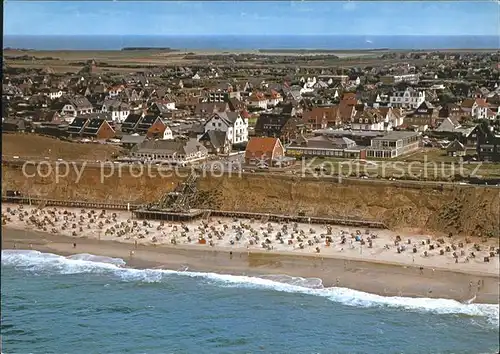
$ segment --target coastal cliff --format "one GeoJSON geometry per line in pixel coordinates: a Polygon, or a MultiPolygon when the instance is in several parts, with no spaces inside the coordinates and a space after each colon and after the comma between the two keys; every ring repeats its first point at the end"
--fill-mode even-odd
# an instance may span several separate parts
{"type": "MultiPolygon", "coordinates": [[[[371,219],[383,222],[392,230],[417,229],[429,232],[495,236],[500,236],[500,190],[496,188],[465,186],[450,186],[440,189],[430,186],[417,185],[413,187],[386,183],[375,183],[368,181],[344,181],[340,184],[325,180],[305,179],[282,175],[246,174],[242,176],[201,177],[198,183],[199,193],[196,207],[206,208],[271,213],[296,214],[300,211],[313,216],[371,219]]],[[[127,168],[101,180],[101,171],[96,168],[86,168],[78,181],[76,172],[72,171],[65,177],[60,177],[57,182],[54,174],[44,177],[25,177],[21,169],[7,166],[2,169],[2,190],[18,190],[22,193],[56,199],[149,202],[159,199],[162,194],[173,189],[183,179],[178,177],[141,176],[136,178],[127,168]]]]}

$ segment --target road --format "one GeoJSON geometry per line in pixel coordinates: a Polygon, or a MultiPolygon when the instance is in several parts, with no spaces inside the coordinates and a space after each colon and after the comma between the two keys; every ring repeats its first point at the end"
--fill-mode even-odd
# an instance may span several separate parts
{"type": "MultiPolygon", "coordinates": [[[[210,160],[201,165],[197,166],[197,171],[201,173],[208,174],[212,173],[216,176],[223,174],[262,175],[260,176],[279,175],[286,175],[292,178],[314,180],[330,180],[336,183],[342,183],[342,181],[356,181],[359,183],[366,183],[393,184],[398,186],[405,185],[417,185],[438,187],[441,186],[479,187],[500,188],[500,184],[495,185],[473,184],[458,182],[424,181],[414,180],[373,178],[359,177],[346,177],[335,175],[329,175],[325,173],[317,173],[313,170],[306,173],[297,172],[292,170],[274,169],[268,169],[264,170],[253,167],[245,167],[243,164],[243,155],[233,156],[225,160],[210,160]]],[[[83,168],[122,168],[120,169],[129,168],[133,165],[138,166],[149,166],[152,170],[165,171],[178,171],[180,176],[186,176],[187,172],[191,170],[189,167],[180,167],[174,168],[155,165],[132,164],[128,163],[78,160],[71,161],[38,159],[10,158],[3,156],[3,164],[21,166],[28,164],[34,166],[38,164],[50,166],[58,164],[64,165],[69,165],[80,170],[83,168]]],[[[66,171],[63,166],[62,173],[66,171]]]]}

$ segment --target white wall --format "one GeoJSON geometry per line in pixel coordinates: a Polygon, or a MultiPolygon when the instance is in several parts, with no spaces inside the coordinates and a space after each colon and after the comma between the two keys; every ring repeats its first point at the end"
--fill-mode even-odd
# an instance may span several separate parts
{"type": "Polygon", "coordinates": [[[173,139],[173,135],[172,130],[168,127],[167,126],[163,134],[163,140],[169,140],[173,139]]]}
{"type": "Polygon", "coordinates": [[[247,105],[250,107],[257,108],[266,109],[268,104],[269,100],[266,99],[266,100],[253,101],[249,101],[247,105]]]}
{"type": "Polygon", "coordinates": [[[248,120],[239,117],[234,124],[234,126],[229,126],[221,119],[219,119],[215,116],[209,120],[205,124],[205,132],[212,130],[224,131],[229,141],[233,144],[243,143],[248,141],[248,120]]]}
{"type": "Polygon", "coordinates": [[[384,123],[385,122],[373,123],[375,124],[363,123],[359,123],[359,121],[357,122],[351,123],[351,129],[354,130],[376,131],[381,131],[385,130],[384,123]]]}
{"type": "MultiPolygon", "coordinates": [[[[417,91],[418,96],[411,96],[409,91],[405,91],[403,96],[390,96],[390,102],[391,106],[395,107],[410,108],[415,109],[419,107],[425,100],[425,91],[417,91]]],[[[402,94],[399,91],[398,94],[402,94]]]]}
{"type": "Polygon", "coordinates": [[[53,100],[54,99],[56,99],[62,97],[63,92],[62,91],[59,91],[55,92],[50,92],[49,94],[49,98],[53,100]]]}
{"type": "Polygon", "coordinates": [[[240,117],[236,120],[234,128],[234,138],[232,141],[233,144],[248,142],[248,121],[246,118],[245,120],[240,117]]]}
{"type": "Polygon", "coordinates": [[[76,117],[76,111],[74,106],[70,104],[66,104],[61,111],[61,114],[64,115],[75,117],[76,117]]]}

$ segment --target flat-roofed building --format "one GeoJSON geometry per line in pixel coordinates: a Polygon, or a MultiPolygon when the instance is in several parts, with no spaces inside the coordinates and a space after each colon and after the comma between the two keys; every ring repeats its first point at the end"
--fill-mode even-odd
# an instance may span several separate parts
{"type": "Polygon", "coordinates": [[[287,147],[287,155],[297,157],[329,157],[352,158],[366,158],[364,148],[357,146],[353,140],[345,137],[331,137],[324,135],[320,135],[308,139],[302,136],[300,137],[287,147]]]}
{"type": "Polygon", "coordinates": [[[371,146],[366,149],[367,157],[382,158],[394,158],[418,150],[420,146],[420,136],[418,132],[397,131],[393,131],[384,136],[373,138],[371,141],[371,146]]]}
{"type": "Polygon", "coordinates": [[[414,73],[410,74],[394,75],[381,76],[380,80],[383,84],[392,85],[400,83],[417,84],[419,81],[419,76],[421,75],[414,73]]]}

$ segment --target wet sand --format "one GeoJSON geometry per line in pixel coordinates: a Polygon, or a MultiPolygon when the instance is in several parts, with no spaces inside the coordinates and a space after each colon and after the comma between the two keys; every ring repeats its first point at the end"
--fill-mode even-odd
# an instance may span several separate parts
{"type": "Polygon", "coordinates": [[[125,259],[129,267],[144,268],[158,268],[255,276],[264,275],[286,275],[307,278],[321,278],[325,287],[338,286],[388,296],[446,298],[465,301],[476,296],[475,302],[497,304],[499,297],[499,275],[483,272],[463,272],[444,269],[395,264],[389,262],[352,260],[318,254],[299,254],[291,252],[270,252],[255,250],[201,248],[193,245],[165,245],[135,244],[90,238],[79,238],[33,231],[25,231],[2,226],[2,249],[30,249],[63,255],[86,253],[125,259]],[[478,282],[483,284],[478,290],[478,282]]]}

